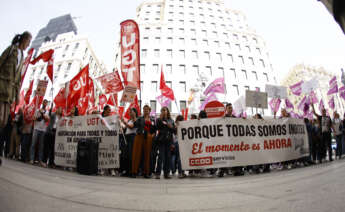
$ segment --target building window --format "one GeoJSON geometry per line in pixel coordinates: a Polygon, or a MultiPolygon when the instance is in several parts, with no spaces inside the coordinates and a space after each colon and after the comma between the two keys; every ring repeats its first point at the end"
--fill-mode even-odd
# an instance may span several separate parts
{"type": "Polygon", "coordinates": [[[68,63],[67,70],[68,72],[71,68],[72,63],[68,63]]]}
{"type": "Polygon", "coordinates": [[[214,41],[215,48],[216,47],[220,47],[220,45],[219,41],[214,41]]]}
{"type": "Polygon", "coordinates": [[[233,85],[233,88],[235,92],[235,94],[239,95],[238,85],[233,85]]]}
{"type": "Polygon", "coordinates": [[[192,53],[192,58],[194,59],[198,59],[198,52],[195,50],[193,50],[192,53]]]}
{"type": "Polygon", "coordinates": [[[172,82],[170,81],[166,81],[166,85],[170,88],[172,88],[172,82]]]}
{"type": "Polygon", "coordinates": [[[181,73],[186,74],[186,70],[185,65],[179,65],[179,66],[181,73]]]}
{"type": "Polygon", "coordinates": [[[211,53],[207,51],[203,52],[205,53],[205,57],[209,60],[211,59],[210,54],[211,53]]]}
{"type": "Polygon", "coordinates": [[[180,101],[180,107],[181,111],[182,109],[186,109],[186,101],[180,101]]]}
{"type": "Polygon", "coordinates": [[[240,60],[242,63],[243,65],[244,63],[244,61],[243,56],[238,56],[240,60]]]}
{"type": "Polygon", "coordinates": [[[236,44],[237,47],[240,52],[241,50],[240,44],[236,44]]]}
{"type": "Polygon", "coordinates": [[[70,45],[66,45],[65,50],[66,52],[68,50],[69,46],[70,45]]]}
{"type": "Polygon", "coordinates": [[[237,34],[233,34],[234,39],[237,40],[238,40],[238,35],[237,34]]]}
{"type": "Polygon", "coordinates": [[[140,67],[140,72],[145,73],[145,64],[141,64],[140,67]]]}
{"type": "Polygon", "coordinates": [[[230,43],[229,42],[225,42],[226,47],[229,49],[231,49],[230,43]]]}
{"type": "Polygon", "coordinates": [[[172,64],[167,64],[166,67],[168,73],[172,74],[172,64]]]}
{"type": "Polygon", "coordinates": [[[153,64],[153,71],[156,73],[158,73],[158,64],[153,64]]]}
{"type": "Polygon", "coordinates": [[[268,75],[267,73],[263,73],[264,77],[265,78],[267,82],[269,82],[268,75]]]}
{"type": "Polygon", "coordinates": [[[151,81],[151,90],[153,91],[157,91],[157,81],[151,81]]]}
{"type": "Polygon", "coordinates": [[[257,53],[260,55],[261,55],[261,51],[260,48],[256,48],[257,53]]]}
{"type": "MultiPolygon", "coordinates": [[[[60,71],[62,64],[59,64],[56,72],[60,71]]],[[[34,69],[33,72],[35,71],[34,69]]]]}
{"type": "Polygon", "coordinates": [[[246,70],[242,70],[243,79],[247,80],[248,79],[246,70]]]}
{"type": "Polygon", "coordinates": [[[243,40],[246,42],[248,42],[248,38],[245,36],[243,36],[243,40]]]}
{"type": "Polygon", "coordinates": [[[205,37],[207,37],[207,31],[206,30],[202,30],[202,35],[205,37]]]}
{"type": "Polygon", "coordinates": [[[191,29],[192,35],[196,35],[196,30],[195,29],[191,29]]]}
{"type": "Polygon", "coordinates": [[[180,28],[179,31],[181,34],[184,34],[184,29],[182,28],[180,28]]]}
{"type": "Polygon", "coordinates": [[[258,80],[257,72],[256,71],[252,71],[252,73],[254,77],[252,77],[256,80],[258,80]]]}
{"type": "Polygon", "coordinates": [[[181,45],[184,45],[185,43],[185,39],[183,38],[179,38],[179,41],[181,45]]]}
{"type": "Polygon", "coordinates": [[[231,62],[232,64],[234,62],[232,54],[227,54],[229,62],[230,60],[231,62]]]}
{"type": "Polygon", "coordinates": [[[223,74],[221,75],[224,77],[225,77],[224,68],[222,67],[218,67],[218,71],[223,74]]]}
{"type": "Polygon", "coordinates": [[[173,58],[173,54],[172,49],[167,49],[167,57],[172,58],[173,58]]]}
{"type": "Polygon", "coordinates": [[[197,74],[198,76],[199,72],[199,67],[197,65],[193,65],[192,67],[193,71],[193,74],[197,74]]]}
{"type": "Polygon", "coordinates": [[[157,44],[160,44],[160,40],[161,41],[160,37],[156,37],[155,40],[157,44]]]}
{"type": "Polygon", "coordinates": [[[144,82],[142,81],[140,81],[140,84],[141,92],[143,92],[144,86],[144,82]]]}
{"type": "Polygon", "coordinates": [[[221,53],[216,53],[218,61],[222,62],[220,61],[222,61],[222,57],[221,53]]]}
{"type": "Polygon", "coordinates": [[[197,45],[197,41],[196,38],[192,38],[191,40],[193,45],[197,45]]]}
{"type": "Polygon", "coordinates": [[[171,34],[173,33],[173,28],[168,28],[168,33],[171,34]]]}
{"type": "Polygon", "coordinates": [[[145,43],[147,43],[149,39],[148,37],[144,37],[143,39],[145,43]]]}
{"type": "Polygon", "coordinates": [[[154,56],[156,57],[160,57],[160,50],[158,49],[154,49],[154,56]]]}
{"type": "Polygon", "coordinates": [[[252,65],[254,65],[254,61],[252,57],[249,57],[250,63],[252,65]]]}
{"type": "MultiPolygon", "coordinates": [[[[161,27],[157,27],[156,29],[157,33],[161,33],[161,27]]],[[[157,13],[160,13],[158,10],[157,13]]]]}
{"type": "Polygon", "coordinates": [[[184,59],[185,57],[185,50],[179,50],[179,57],[184,59]]]}
{"type": "Polygon", "coordinates": [[[224,39],[228,39],[229,37],[227,33],[223,33],[224,37],[224,39]]]}
{"type": "Polygon", "coordinates": [[[208,40],[204,39],[203,42],[204,45],[207,46],[208,46],[208,40]]]}
{"type": "Polygon", "coordinates": [[[211,77],[212,75],[212,68],[210,66],[206,66],[206,73],[208,73],[211,77]]]}
{"type": "Polygon", "coordinates": [[[79,43],[80,42],[76,43],[74,50],[75,48],[75,50],[78,49],[79,45],[79,43]]]}
{"type": "Polygon", "coordinates": [[[258,42],[256,38],[253,38],[253,41],[256,43],[254,44],[258,44],[258,42]]]}
{"type": "Polygon", "coordinates": [[[147,56],[147,49],[142,49],[141,54],[141,58],[146,58],[147,56]]]}
{"type": "Polygon", "coordinates": [[[186,82],[184,81],[180,81],[179,83],[180,87],[180,91],[182,92],[186,92],[186,82]]]}
{"type": "Polygon", "coordinates": [[[265,68],[265,64],[263,59],[260,59],[261,64],[263,68],[265,68]]]}
{"type": "Polygon", "coordinates": [[[245,90],[249,90],[251,88],[248,86],[244,86],[245,90]]]}
{"type": "Polygon", "coordinates": [[[248,53],[252,52],[251,51],[250,47],[248,46],[244,47],[246,48],[248,53]]]}
{"type": "Polygon", "coordinates": [[[156,103],[157,105],[156,100],[150,100],[150,103],[151,111],[156,112],[156,103]]]}
{"type": "Polygon", "coordinates": [[[168,39],[168,43],[173,44],[173,38],[171,37],[166,38],[168,39]]]}
{"type": "Polygon", "coordinates": [[[230,69],[233,75],[234,79],[238,78],[237,77],[235,69],[230,69]]]}

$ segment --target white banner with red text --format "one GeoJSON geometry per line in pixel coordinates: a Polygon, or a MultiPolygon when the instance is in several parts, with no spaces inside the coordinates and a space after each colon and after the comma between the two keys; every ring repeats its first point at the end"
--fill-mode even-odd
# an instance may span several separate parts
{"type": "Polygon", "coordinates": [[[55,163],[60,166],[76,168],[77,148],[78,142],[80,139],[87,138],[99,142],[98,164],[98,168],[119,168],[119,158],[118,135],[118,117],[116,116],[103,117],[100,115],[87,115],[89,116],[64,117],[59,121],[56,132],[55,151],[55,163]]]}
{"type": "Polygon", "coordinates": [[[207,119],[184,121],[179,123],[178,132],[178,139],[182,168],[185,170],[205,168],[214,168],[243,166],[281,162],[301,158],[309,155],[308,137],[305,125],[302,119],[268,119],[270,120],[254,119],[224,118],[209,118],[207,119]]]}

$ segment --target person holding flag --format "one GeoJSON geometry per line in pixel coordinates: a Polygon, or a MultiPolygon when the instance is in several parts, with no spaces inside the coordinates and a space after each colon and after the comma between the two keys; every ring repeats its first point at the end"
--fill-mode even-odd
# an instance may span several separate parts
{"type": "MultiPolygon", "coordinates": [[[[1,54],[0,59],[0,133],[6,125],[8,120],[8,117],[10,113],[10,108],[13,102],[19,103],[19,92],[21,85],[21,73],[24,56],[23,50],[24,52],[30,44],[32,37],[31,32],[26,31],[21,34],[17,34],[13,39],[10,46],[1,54]]],[[[1,158],[0,160],[0,166],[1,164],[1,158]]]]}

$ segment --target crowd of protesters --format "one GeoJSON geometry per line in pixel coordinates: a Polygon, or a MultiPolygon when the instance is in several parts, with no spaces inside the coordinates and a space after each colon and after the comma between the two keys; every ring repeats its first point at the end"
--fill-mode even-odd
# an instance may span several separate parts
{"type": "MultiPolygon", "coordinates": [[[[333,161],[332,139],[336,139],[336,159],[341,159],[344,151],[345,119],[341,120],[339,114],[334,111],[333,120],[327,114],[324,108],[321,115],[317,114],[312,106],[316,119],[312,120],[305,119],[310,153],[309,157],[275,164],[264,164],[251,166],[225,167],[218,169],[202,169],[186,171],[182,170],[177,131],[180,122],[185,121],[183,116],[179,115],[172,117],[168,107],[162,107],[159,117],[150,116],[151,108],[147,104],[143,108],[143,116],[139,117],[137,109],[130,107],[130,119],[121,119],[121,130],[118,142],[121,151],[120,158],[120,168],[114,169],[99,170],[99,174],[117,175],[135,178],[139,176],[160,179],[163,173],[165,180],[177,175],[180,179],[189,176],[217,176],[222,177],[226,175],[240,176],[246,173],[254,173],[269,172],[274,168],[288,169],[293,167],[325,162],[328,152],[328,161],[333,161]]],[[[44,167],[56,168],[54,161],[55,136],[58,123],[62,116],[62,108],[57,108],[55,112],[52,111],[53,105],[47,110],[48,101],[44,100],[41,107],[35,111],[34,120],[30,122],[25,122],[23,110],[19,109],[16,114],[10,112],[10,107],[14,102],[18,102],[21,68],[23,60],[23,51],[30,45],[31,35],[28,31],[22,34],[16,35],[11,44],[2,54],[0,58],[0,162],[3,156],[10,159],[19,160],[26,163],[38,165],[44,167]]],[[[232,104],[228,102],[225,106],[225,118],[231,119],[248,117],[235,117],[233,113],[232,104]]],[[[191,114],[189,119],[207,119],[207,114],[204,110],[197,114],[191,114]]],[[[102,117],[111,116],[111,109],[108,105],[103,108],[102,117]]],[[[78,107],[73,107],[69,113],[70,117],[78,116],[78,107]]],[[[280,119],[289,118],[289,113],[282,108],[280,119]]],[[[254,114],[253,119],[264,119],[260,114],[254,114]]]]}
{"type": "MultiPolygon", "coordinates": [[[[185,121],[182,115],[178,115],[173,119],[167,107],[162,107],[159,117],[150,116],[151,109],[147,104],[143,108],[143,115],[139,117],[137,109],[133,108],[130,109],[130,119],[126,120],[122,118],[120,121],[121,125],[119,140],[113,142],[119,142],[120,154],[120,167],[116,169],[111,169],[99,170],[99,175],[125,176],[135,178],[139,176],[146,178],[154,178],[159,179],[162,177],[169,179],[174,176],[181,178],[189,176],[209,177],[214,176],[222,177],[226,175],[240,176],[249,173],[264,173],[269,172],[274,169],[288,169],[300,166],[306,166],[325,161],[328,152],[328,161],[333,161],[332,139],[336,139],[336,154],[335,159],[341,159],[343,153],[345,133],[345,119],[341,120],[338,113],[334,112],[334,118],[332,119],[326,115],[326,110],[322,110],[321,116],[314,112],[316,119],[312,120],[305,119],[306,128],[308,133],[308,140],[310,152],[309,157],[275,164],[265,164],[249,166],[231,167],[225,167],[217,169],[201,169],[184,171],[182,168],[178,142],[177,127],[181,121],[185,121]]],[[[29,124],[25,123],[22,110],[20,110],[14,115],[9,115],[7,124],[1,132],[0,141],[0,154],[8,158],[45,167],[56,168],[54,161],[55,136],[57,124],[62,115],[62,111],[60,107],[54,113],[52,110],[46,111],[48,101],[44,100],[41,108],[36,111],[34,121],[29,124]]],[[[225,118],[264,119],[260,114],[256,114],[252,117],[237,117],[233,115],[232,103],[225,104],[225,118]]],[[[207,113],[201,110],[198,115],[192,114],[189,119],[203,119],[207,118],[207,113]]],[[[111,116],[111,107],[107,105],[103,108],[102,117],[111,116]]],[[[289,118],[289,113],[283,108],[279,119],[289,118]]],[[[78,111],[76,107],[73,107],[69,115],[71,117],[78,116],[78,111]]]]}

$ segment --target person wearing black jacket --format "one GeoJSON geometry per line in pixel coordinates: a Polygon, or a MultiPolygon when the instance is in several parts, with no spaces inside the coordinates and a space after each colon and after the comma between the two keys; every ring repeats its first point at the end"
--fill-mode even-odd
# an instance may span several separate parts
{"type": "Polygon", "coordinates": [[[132,156],[132,177],[137,177],[138,171],[142,156],[142,152],[144,155],[144,168],[143,173],[145,178],[150,178],[150,159],[152,147],[152,143],[154,135],[156,130],[155,121],[153,117],[150,117],[151,108],[146,104],[143,108],[143,115],[136,120],[135,125],[137,128],[137,132],[134,140],[132,156]]]}
{"type": "Polygon", "coordinates": [[[157,128],[158,132],[157,143],[159,150],[159,158],[156,171],[156,179],[160,179],[162,164],[163,164],[164,175],[165,179],[170,179],[171,177],[169,175],[170,169],[171,153],[171,149],[170,149],[173,141],[173,137],[174,129],[175,129],[174,122],[171,118],[169,110],[167,107],[162,107],[161,111],[160,118],[157,119],[157,128]]]}
{"type": "Polygon", "coordinates": [[[24,123],[24,119],[23,112],[22,108],[20,108],[13,121],[13,128],[11,134],[10,150],[9,157],[11,158],[15,157],[15,159],[19,160],[20,144],[22,132],[22,128],[24,123]]]}
{"type": "Polygon", "coordinates": [[[329,157],[329,161],[333,161],[332,156],[332,152],[331,141],[332,139],[331,134],[331,130],[333,127],[331,119],[326,114],[326,109],[323,108],[322,111],[322,116],[318,115],[315,111],[314,106],[312,103],[312,107],[314,115],[316,116],[319,121],[319,122],[321,125],[321,133],[322,131],[321,138],[321,147],[322,157],[320,160],[320,162],[322,162],[322,158],[325,158],[327,147],[328,149],[329,157]]]}

